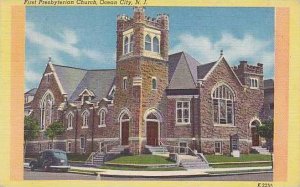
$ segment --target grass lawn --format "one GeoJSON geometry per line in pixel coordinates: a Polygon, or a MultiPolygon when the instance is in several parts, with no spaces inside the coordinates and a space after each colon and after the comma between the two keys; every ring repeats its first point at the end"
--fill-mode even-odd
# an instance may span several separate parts
{"type": "Polygon", "coordinates": [[[129,164],[174,164],[174,162],[169,159],[165,157],[154,155],[135,155],[133,156],[123,156],[110,161],[107,163],[129,164]]]}
{"type": "Polygon", "coordinates": [[[124,166],[120,167],[116,166],[101,166],[100,169],[104,169],[119,170],[137,171],[176,171],[185,170],[184,168],[178,167],[162,168],[149,168],[151,167],[141,168],[126,167],[124,166]]]}
{"type": "Polygon", "coordinates": [[[226,164],[216,165],[210,165],[214,168],[224,168],[243,167],[255,167],[266,166],[270,166],[273,164],[269,163],[232,163],[232,164],[228,162],[243,162],[262,161],[271,161],[271,156],[269,155],[251,154],[241,154],[241,155],[239,158],[226,155],[205,155],[205,156],[209,163],[218,163],[223,162],[226,164]]]}
{"type": "Polygon", "coordinates": [[[234,157],[226,155],[205,155],[205,156],[209,163],[227,162],[242,162],[259,161],[271,161],[271,155],[252,154],[251,154],[240,154],[242,155],[238,158],[239,157],[234,157]]]}
{"type": "Polygon", "coordinates": [[[86,161],[89,156],[89,154],[84,155],[80,154],[74,154],[70,153],[72,154],[67,154],[67,157],[69,161],[86,161]]]}

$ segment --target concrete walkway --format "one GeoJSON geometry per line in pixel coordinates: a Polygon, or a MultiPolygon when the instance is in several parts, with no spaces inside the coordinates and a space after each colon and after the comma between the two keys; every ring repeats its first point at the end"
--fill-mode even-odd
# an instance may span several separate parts
{"type": "Polygon", "coordinates": [[[263,167],[251,167],[229,168],[219,168],[197,169],[191,169],[184,171],[136,171],[118,170],[114,170],[102,169],[87,167],[71,167],[71,170],[75,172],[77,171],[80,172],[88,172],[93,173],[100,176],[105,176],[126,177],[144,177],[142,178],[151,177],[186,177],[205,176],[209,176],[211,172],[212,173],[216,173],[218,172],[222,173],[229,172],[236,172],[251,171],[256,170],[254,171],[259,171],[272,170],[271,166],[267,166],[263,167]]]}

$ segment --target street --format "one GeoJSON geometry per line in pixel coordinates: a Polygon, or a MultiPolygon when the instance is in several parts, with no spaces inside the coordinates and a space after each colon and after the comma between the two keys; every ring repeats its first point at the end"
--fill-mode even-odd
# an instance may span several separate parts
{"type": "MultiPolygon", "coordinates": [[[[125,180],[154,181],[272,181],[273,173],[262,173],[258,174],[246,174],[240,175],[218,176],[200,177],[178,178],[125,178],[105,177],[101,177],[101,180],[125,180]]],[[[49,172],[31,171],[27,169],[24,169],[24,179],[27,180],[98,180],[97,176],[81,174],[69,173],[61,173],[49,172]]]]}

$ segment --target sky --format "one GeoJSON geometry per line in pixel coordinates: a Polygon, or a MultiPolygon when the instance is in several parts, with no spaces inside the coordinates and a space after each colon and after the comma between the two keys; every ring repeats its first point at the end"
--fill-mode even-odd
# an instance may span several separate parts
{"type": "MultiPolygon", "coordinates": [[[[116,19],[117,15],[122,14],[132,16],[133,12],[132,7],[26,7],[26,70],[25,91],[38,87],[41,78],[50,56],[53,64],[57,64],[88,69],[115,69],[116,33],[116,19]]],[[[249,64],[263,63],[264,67],[264,79],[274,78],[274,8],[224,8],[202,7],[147,7],[145,11],[147,16],[155,17],[160,13],[168,13],[170,22],[169,39],[169,54],[184,51],[191,55],[202,64],[217,60],[220,55],[220,50],[222,50],[225,58],[231,66],[238,65],[240,60],[247,60],[249,64]]]]}

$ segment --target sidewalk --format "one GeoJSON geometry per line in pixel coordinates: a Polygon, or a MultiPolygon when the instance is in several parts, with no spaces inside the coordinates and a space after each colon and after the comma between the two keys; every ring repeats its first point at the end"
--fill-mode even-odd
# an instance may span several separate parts
{"type": "Polygon", "coordinates": [[[266,166],[264,167],[253,167],[231,168],[220,168],[198,169],[192,169],[184,171],[139,171],[117,170],[111,170],[94,168],[86,167],[71,167],[71,172],[91,173],[96,175],[114,177],[139,177],[143,178],[152,177],[187,177],[204,176],[208,176],[212,174],[218,173],[219,174],[224,174],[232,172],[237,172],[258,171],[262,171],[271,170],[271,166],[266,166]]]}

